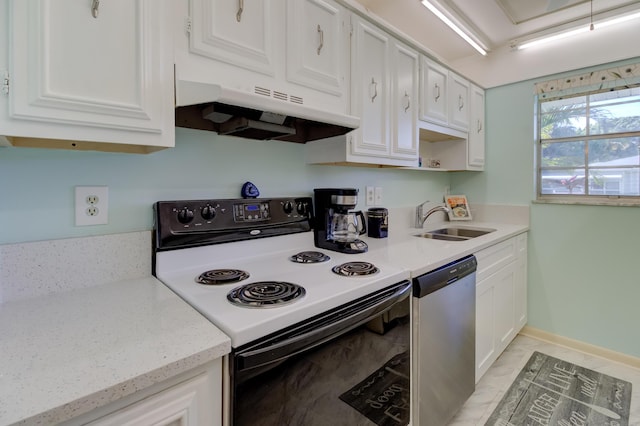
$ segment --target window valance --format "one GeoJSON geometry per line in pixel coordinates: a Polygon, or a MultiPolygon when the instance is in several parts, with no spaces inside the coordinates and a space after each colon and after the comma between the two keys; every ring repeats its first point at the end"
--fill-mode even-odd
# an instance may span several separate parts
{"type": "Polygon", "coordinates": [[[577,75],[536,83],[534,86],[535,93],[541,100],[556,99],[571,95],[600,92],[619,89],[627,87],[640,87],[640,63],[634,63],[602,70],[592,71],[577,75]]]}

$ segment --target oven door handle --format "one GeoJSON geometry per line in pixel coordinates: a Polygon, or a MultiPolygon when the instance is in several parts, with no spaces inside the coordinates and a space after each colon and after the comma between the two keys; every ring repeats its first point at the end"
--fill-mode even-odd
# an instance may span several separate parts
{"type": "Polygon", "coordinates": [[[284,336],[276,336],[266,342],[261,342],[255,349],[251,348],[238,351],[235,355],[237,371],[247,370],[278,362],[327,342],[380,315],[409,296],[411,288],[411,281],[402,281],[394,286],[373,294],[352,305],[347,306],[337,311],[333,310],[315,319],[310,324],[304,324],[301,330],[288,331],[284,336]],[[285,335],[291,335],[288,339],[285,335]]]}

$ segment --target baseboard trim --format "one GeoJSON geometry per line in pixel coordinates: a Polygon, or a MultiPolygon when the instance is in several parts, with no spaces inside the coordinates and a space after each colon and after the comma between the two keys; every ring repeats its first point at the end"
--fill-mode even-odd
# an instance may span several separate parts
{"type": "Polygon", "coordinates": [[[640,358],[618,352],[562,336],[554,334],[532,327],[525,325],[519,333],[525,336],[555,344],[596,356],[604,358],[608,360],[620,363],[640,370],[640,358]]]}

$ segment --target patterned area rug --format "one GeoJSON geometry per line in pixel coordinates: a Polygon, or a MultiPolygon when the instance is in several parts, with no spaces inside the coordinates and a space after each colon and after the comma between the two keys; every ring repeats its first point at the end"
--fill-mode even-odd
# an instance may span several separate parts
{"type": "Polygon", "coordinates": [[[485,424],[489,426],[552,425],[564,426],[628,426],[632,387],[630,383],[535,351],[485,424]]]}
{"type": "Polygon", "coordinates": [[[408,352],[403,352],[393,357],[381,367],[362,381],[338,397],[379,426],[403,426],[409,424],[410,410],[410,384],[409,380],[410,372],[410,362],[408,352]]]}

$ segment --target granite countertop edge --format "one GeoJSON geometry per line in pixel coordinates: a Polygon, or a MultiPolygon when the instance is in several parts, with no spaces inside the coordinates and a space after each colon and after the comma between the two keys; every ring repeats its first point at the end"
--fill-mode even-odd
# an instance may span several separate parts
{"type": "Polygon", "coordinates": [[[0,388],[0,425],[55,424],[69,420],[208,363],[229,353],[231,349],[230,339],[154,277],[129,280],[0,304],[0,340],[2,347],[0,358],[0,376],[4,385],[0,388]]]}

